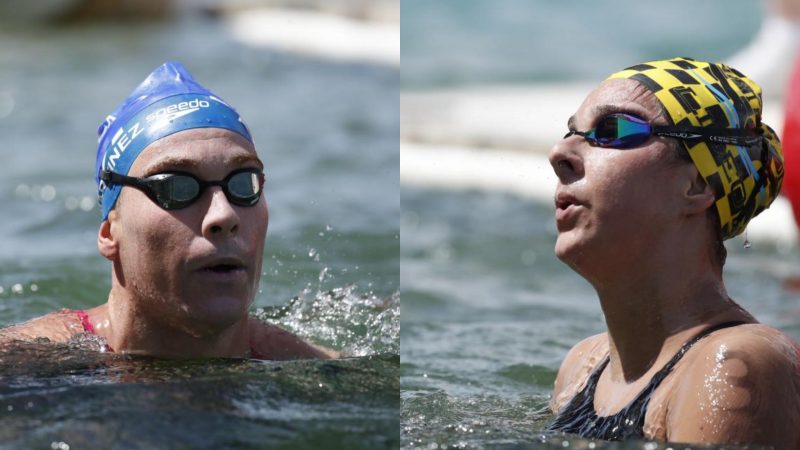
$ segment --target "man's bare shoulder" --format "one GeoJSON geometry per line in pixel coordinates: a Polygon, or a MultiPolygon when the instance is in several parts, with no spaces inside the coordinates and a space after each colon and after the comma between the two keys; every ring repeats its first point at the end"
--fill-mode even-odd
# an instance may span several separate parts
{"type": "Polygon", "coordinates": [[[312,358],[323,359],[337,358],[341,356],[338,352],[307,342],[295,335],[275,325],[252,318],[249,320],[250,340],[250,345],[255,357],[262,359],[277,360],[306,359],[312,358]]]}
{"type": "Polygon", "coordinates": [[[54,342],[65,342],[77,334],[83,331],[83,327],[80,319],[73,311],[64,309],[59,311],[53,312],[40,317],[35,318],[23,323],[10,326],[0,330],[0,342],[5,342],[15,340],[31,341],[40,338],[46,338],[54,342]]]}
{"type": "Polygon", "coordinates": [[[601,333],[584,339],[572,347],[564,359],[559,369],[550,403],[551,410],[556,414],[578,392],[592,371],[608,353],[608,333],[601,333]]]}
{"type": "Polygon", "coordinates": [[[798,371],[798,345],[778,330],[762,324],[748,324],[721,330],[698,342],[671,399],[667,419],[668,439],[679,442],[716,443],[725,444],[743,443],[772,445],[778,448],[797,448],[800,443],[800,433],[794,424],[800,422],[800,377],[798,371]]]}

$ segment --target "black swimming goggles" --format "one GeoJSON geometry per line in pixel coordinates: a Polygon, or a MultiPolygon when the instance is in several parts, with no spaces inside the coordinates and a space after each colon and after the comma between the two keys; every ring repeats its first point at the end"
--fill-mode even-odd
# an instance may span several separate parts
{"type": "Polygon", "coordinates": [[[107,184],[116,184],[135,188],[143,192],[154,202],[164,209],[169,210],[185,208],[195,202],[209,186],[220,186],[229,202],[235,205],[247,207],[256,205],[261,195],[265,178],[261,170],[253,168],[247,168],[231,172],[224,180],[216,181],[207,181],[201,180],[190,174],[181,172],[162,173],[143,178],[132,177],[105,170],[101,174],[101,180],[107,184]]]}
{"type": "Polygon", "coordinates": [[[718,143],[749,146],[761,139],[759,131],[746,129],[715,129],[700,127],[686,127],[654,126],[642,119],[628,114],[620,113],[614,113],[601,118],[593,129],[583,132],[571,128],[564,138],[565,139],[575,134],[582,137],[594,146],[627,149],[639,146],[645,142],[652,136],[668,137],[683,140],[704,140],[718,143]]]}

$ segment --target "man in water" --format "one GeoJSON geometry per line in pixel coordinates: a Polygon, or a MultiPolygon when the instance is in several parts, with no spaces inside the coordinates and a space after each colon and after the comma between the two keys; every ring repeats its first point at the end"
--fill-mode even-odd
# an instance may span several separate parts
{"type": "Polygon", "coordinates": [[[105,339],[109,351],[165,357],[253,357],[267,359],[325,358],[337,356],[336,352],[312,345],[284,330],[249,317],[248,310],[257,292],[269,212],[263,194],[264,173],[249,131],[233,108],[195,81],[180,63],[167,63],[154,70],[100,126],[95,174],[103,213],[97,240],[100,253],[111,262],[111,290],[106,303],[86,311],[61,310],[0,331],[0,341],[46,338],[55,342],[64,342],[81,333],[93,333],[105,339]]]}
{"type": "Polygon", "coordinates": [[[726,253],[722,241],[742,233],[750,220],[770,205],[778,194],[784,174],[781,145],[773,130],[761,122],[761,88],[736,70],[726,66],[682,58],[638,64],[611,76],[589,95],[568,123],[569,133],[551,149],[550,160],[559,180],[555,199],[558,234],[555,251],[558,257],[591,283],[597,292],[609,331],[580,341],[565,357],[556,380],[550,408],[557,415],[549,429],[605,440],[644,439],[689,443],[762,444],[783,448],[800,448],[800,380],[797,344],[777,330],[762,324],[728,297],[722,277],[726,253]]]}

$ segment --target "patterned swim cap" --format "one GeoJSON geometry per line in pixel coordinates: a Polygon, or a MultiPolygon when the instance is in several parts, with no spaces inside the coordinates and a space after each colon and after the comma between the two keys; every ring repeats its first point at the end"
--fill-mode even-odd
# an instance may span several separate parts
{"type": "Polygon", "coordinates": [[[237,133],[252,143],[252,136],[237,112],[232,107],[194,80],[190,73],[178,62],[166,62],[154,70],[100,125],[98,132],[98,145],[96,157],[95,174],[101,208],[101,220],[106,220],[109,213],[114,207],[121,191],[121,185],[106,185],[101,179],[101,172],[105,170],[127,175],[136,158],[153,142],[180,131],[196,128],[223,128],[237,133]]]}
{"type": "Polygon", "coordinates": [[[748,146],[721,143],[704,140],[680,140],[701,175],[712,189],[716,198],[715,204],[720,221],[722,239],[727,239],[742,233],[751,219],[770,206],[780,191],[784,173],[782,146],[774,131],[761,121],[762,106],[761,89],[757,84],[736,70],[723,64],[698,61],[688,58],[675,58],[668,60],[654,61],[636,65],[613,74],[609,78],[633,79],[639,82],[654,94],[665,109],[676,127],[705,127],[711,129],[731,128],[754,129],[763,138],[748,146]]]}

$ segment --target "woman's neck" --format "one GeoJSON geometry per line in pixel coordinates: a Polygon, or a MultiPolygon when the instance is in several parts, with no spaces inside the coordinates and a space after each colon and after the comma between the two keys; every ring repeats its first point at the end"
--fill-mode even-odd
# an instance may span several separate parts
{"type": "Polygon", "coordinates": [[[694,265],[661,261],[658,265],[642,263],[614,283],[605,283],[597,289],[608,328],[611,359],[610,368],[612,380],[629,383],[640,378],[655,366],[660,367],[679,350],[683,344],[708,326],[728,320],[741,320],[750,321],[754,319],[729,299],[721,277],[718,272],[700,263],[694,265]]]}

